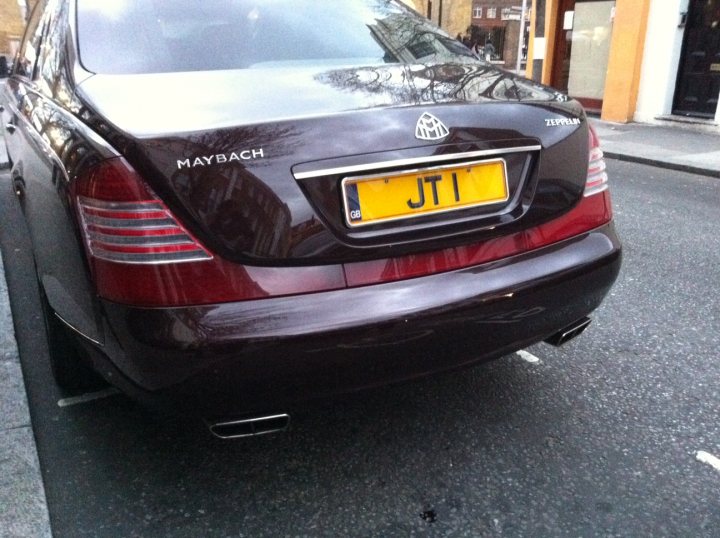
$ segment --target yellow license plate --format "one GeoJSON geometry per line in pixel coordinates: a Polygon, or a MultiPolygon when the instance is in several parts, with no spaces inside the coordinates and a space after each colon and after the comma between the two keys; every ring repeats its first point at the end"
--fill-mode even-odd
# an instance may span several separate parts
{"type": "Polygon", "coordinates": [[[491,204],[506,202],[509,198],[505,161],[500,159],[486,161],[388,174],[346,178],[342,183],[347,224],[352,227],[403,219],[491,204]]]}

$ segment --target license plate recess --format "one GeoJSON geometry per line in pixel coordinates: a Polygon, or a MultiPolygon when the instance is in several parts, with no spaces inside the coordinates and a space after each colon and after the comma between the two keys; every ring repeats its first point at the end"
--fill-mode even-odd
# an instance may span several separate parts
{"type": "Polygon", "coordinates": [[[385,222],[411,219],[433,214],[450,212],[475,207],[503,203],[509,199],[509,192],[505,159],[499,158],[459,164],[345,178],[342,182],[342,190],[346,224],[352,228],[385,222]]]}

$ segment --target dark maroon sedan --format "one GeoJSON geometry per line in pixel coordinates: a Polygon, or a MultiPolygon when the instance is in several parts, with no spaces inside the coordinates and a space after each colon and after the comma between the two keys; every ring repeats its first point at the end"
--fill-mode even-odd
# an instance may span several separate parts
{"type": "Polygon", "coordinates": [[[206,417],[215,433],[227,437],[284,428],[288,406],[302,400],[413,378],[424,374],[496,358],[542,340],[559,344],[582,331],[619,273],[621,247],[614,230],[603,155],[580,105],[555,91],[493,67],[399,2],[388,0],[313,1],[225,0],[39,0],[0,100],[13,185],[30,228],[56,380],[65,388],[85,384],[91,370],[140,400],[161,403],[206,417]]]}

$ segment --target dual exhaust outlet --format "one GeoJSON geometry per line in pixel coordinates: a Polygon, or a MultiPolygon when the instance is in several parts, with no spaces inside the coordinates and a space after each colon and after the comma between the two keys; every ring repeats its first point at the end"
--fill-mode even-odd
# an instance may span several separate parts
{"type": "MultiPolygon", "coordinates": [[[[221,439],[232,439],[257,436],[272,433],[284,431],[288,429],[291,417],[287,414],[282,414],[265,415],[213,422],[209,422],[208,426],[212,434],[221,439]]],[[[591,322],[589,318],[585,317],[574,322],[546,339],[545,342],[555,346],[561,346],[579,335],[588,327],[591,322]]]]}
{"type": "Polygon", "coordinates": [[[287,414],[276,414],[272,415],[256,416],[251,417],[207,423],[212,434],[221,439],[231,439],[256,436],[288,430],[290,422],[290,416],[287,414]]]}
{"type": "Polygon", "coordinates": [[[584,317],[574,322],[546,339],[545,342],[557,347],[558,347],[564,344],[578,336],[588,327],[591,322],[590,318],[584,317]]]}

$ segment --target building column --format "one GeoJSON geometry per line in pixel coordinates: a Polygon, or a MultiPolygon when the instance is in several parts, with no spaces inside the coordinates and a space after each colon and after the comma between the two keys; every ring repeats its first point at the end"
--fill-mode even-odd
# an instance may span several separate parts
{"type": "Polygon", "coordinates": [[[541,83],[549,85],[552,83],[552,71],[555,53],[555,48],[556,32],[564,30],[558,30],[557,25],[557,21],[559,9],[559,4],[560,0],[541,0],[545,5],[545,15],[543,24],[545,39],[545,58],[542,66],[541,77],[541,83]]]}
{"type": "Polygon", "coordinates": [[[539,82],[548,83],[543,77],[543,67],[546,61],[547,51],[552,47],[547,41],[550,34],[546,34],[546,15],[548,11],[547,3],[554,4],[556,0],[532,0],[530,8],[531,14],[530,28],[526,69],[526,78],[539,82]]]}
{"type": "Polygon", "coordinates": [[[625,123],[631,121],[635,113],[639,88],[650,0],[617,0],[610,52],[608,63],[601,118],[608,121],[625,123]]]}

